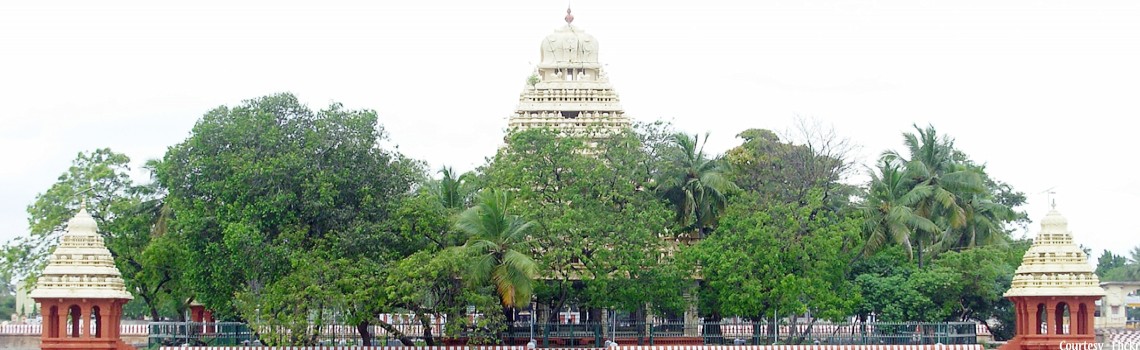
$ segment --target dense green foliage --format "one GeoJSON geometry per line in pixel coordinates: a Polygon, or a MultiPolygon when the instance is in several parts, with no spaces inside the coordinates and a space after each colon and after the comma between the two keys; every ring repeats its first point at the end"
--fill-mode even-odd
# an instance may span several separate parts
{"type": "Polygon", "coordinates": [[[708,300],[707,305],[716,305],[706,310],[713,315],[730,315],[758,319],[776,313],[780,316],[810,314],[825,319],[840,320],[849,315],[859,296],[849,293],[853,288],[852,282],[846,279],[847,263],[852,257],[851,249],[859,235],[858,219],[822,210],[822,194],[809,194],[808,203],[801,205],[797,203],[773,205],[756,211],[756,199],[751,197],[737,199],[730,205],[721,225],[715,234],[693,246],[687,253],[700,264],[705,283],[700,296],[708,300]]]}
{"type": "MultiPolygon", "coordinates": [[[[180,318],[191,299],[207,305],[219,318],[256,324],[266,344],[310,345],[317,343],[317,325],[354,324],[368,346],[370,325],[379,325],[408,346],[417,337],[434,346],[439,336],[464,336],[472,343],[492,342],[523,309],[553,322],[560,310],[575,309],[596,322],[606,310],[616,310],[636,322],[655,315],[671,319],[695,306],[708,323],[731,316],[748,319],[841,320],[852,316],[890,321],[974,320],[988,323],[999,337],[1009,336],[1010,305],[1002,296],[1029,242],[1010,239],[1009,232],[1029,219],[1016,209],[1026,196],[994,178],[930,126],[903,135],[904,152],[886,151],[871,170],[869,184],[849,184],[853,169],[849,141],[817,126],[801,123],[798,135],[782,138],[770,130],[750,129],[740,133],[741,144],[718,156],[704,151],[707,138],[680,132],[659,121],[614,133],[561,134],[551,129],[511,131],[503,148],[476,170],[461,174],[446,166],[431,174],[421,162],[379,146],[386,137],[376,111],[347,109],[335,103],[314,112],[290,94],[276,94],[209,111],[194,125],[189,137],[171,146],[163,158],[146,163],[154,180],[140,185],[130,179],[129,157],[104,149],[84,154],[28,208],[32,234],[5,245],[2,276],[35,277],[67,221],[85,198],[130,289],[141,301],[131,304],[131,313],[180,318]],[[393,313],[415,314],[425,333],[405,334],[378,316],[393,313]],[[430,328],[430,317],[446,317],[445,329],[430,328]]],[[[1136,278],[1139,249],[1129,258],[1105,254],[1097,268],[1102,278],[1136,278]]]]}
{"type": "Polygon", "coordinates": [[[1140,247],[1135,247],[1129,253],[1128,257],[1116,255],[1106,250],[1099,259],[1097,264],[1096,273],[1102,281],[1135,281],[1140,280],[1140,247]]]}

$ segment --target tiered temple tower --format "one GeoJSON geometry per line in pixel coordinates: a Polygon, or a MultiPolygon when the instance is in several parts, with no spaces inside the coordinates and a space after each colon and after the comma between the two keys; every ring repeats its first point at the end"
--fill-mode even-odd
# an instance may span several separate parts
{"type": "Polygon", "coordinates": [[[1017,269],[1010,288],[1004,295],[1015,304],[1016,320],[1016,337],[999,349],[1006,350],[1055,350],[1061,348],[1061,344],[1095,343],[1094,319],[1095,301],[1106,295],[1084,253],[1073,241],[1073,237],[1067,227],[1067,221],[1054,207],[1041,222],[1041,230],[1024,256],[1022,264],[1017,269]]]}
{"type": "Polygon", "coordinates": [[[123,305],[133,298],[126,290],[120,272],[114,264],[113,258],[97,231],[97,224],[84,207],[68,222],[66,230],[30,297],[40,303],[43,322],[41,350],[83,349],[131,350],[135,349],[120,339],[120,324],[123,305]]]}
{"type": "Polygon", "coordinates": [[[541,44],[541,60],[520,97],[520,101],[514,114],[509,117],[508,130],[521,130],[538,127],[548,127],[567,133],[580,135],[586,131],[593,130],[603,133],[616,131],[630,126],[630,120],[625,116],[618,97],[598,60],[598,43],[596,39],[572,24],[574,18],[568,9],[565,19],[567,24],[545,38],[541,44]]]}

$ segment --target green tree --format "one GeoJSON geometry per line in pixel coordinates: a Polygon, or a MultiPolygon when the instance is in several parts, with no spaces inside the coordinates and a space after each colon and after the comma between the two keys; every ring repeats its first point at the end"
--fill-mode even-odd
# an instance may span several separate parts
{"type": "MultiPolygon", "coordinates": [[[[166,200],[176,214],[170,225],[192,262],[184,275],[196,298],[223,318],[293,323],[303,321],[292,314],[299,310],[272,306],[287,305],[295,290],[312,280],[322,283],[369,283],[312,269],[318,261],[348,261],[363,267],[378,267],[411,254],[406,236],[391,231],[392,212],[411,192],[413,185],[425,177],[422,164],[377,146],[385,137],[374,110],[348,110],[336,102],[320,111],[311,110],[289,94],[279,94],[246,101],[235,107],[219,107],[205,114],[194,127],[189,138],[169,148],[157,173],[161,184],[170,191],[166,200]]],[[[339,300],[294,306],[314,311],[323,305],[360,305],[364,302],[342,293],[312,295],[339,300]]],[[[349,311],[371,314],[375,308],[354,308],[349,311]]],[[[284,341],[303,343],[305,339],[294,337],[284,341]]]]}
{"type": "MultiPolygon", "coordinates": [[[[909,176],[916,185],[930,186],[930,193],[915,204],[914,210],[917,214],[937,223],[942,227],[949,229],[956,229],[965,226],[968,218],[966,211],[961,204],[961,197],[968,193],[977,193],[982,191],[982,182],[975,172],[964,169],[954,162],[954,153],[953,140],[944,136],[940,138],[932,125],[924,129],[914,126],[918,134],[904,133],[904,144],[908,152],[907,157],[895,151],[887,151],[882,156],[889,161],[900,161],[904,163],[909,176]]],[[[918,230],[912,238],[919,266],[924,264],[923,253],[933,245],[941,232],[918,230]]]]}
{"type": "Polygon", "coordinates": [[[858,314],[864,316],[874,313],[880,321],[905,322],[976,321],[986,325],[998,339],[1007,339],[1013,336],[1014,309],[1012,304],[1001,295],[1009,289],[1014,272],[1031,241],[1014,241],[1009,246],[988,246],[941,254],[925,268],[919,269],[915,264],[904,259],[906,254],[899,246],[888,247],[878,251],[872,256],[856,263],[852,270],[853,279],[862,298],[856,309],[858,314]]]}
{"type": "MultiPolygon", "coordinates": [[[[424,249],[391,264],[383,272],[383,280],[376,284],[380,289],[380,293],[365,295],[380,296],[379,304],[389,305],[394,309],[409,310],[416,314],[425,332],[420,335],[428,346],[436,345],[429,315],[446,315],[446,330],[437,330],[442,334],[446,332],[453,336],[458,336],[460,331],[475,326],[465,315],[468,306],[483,303],[483,298],[473,298],[469,290],[465,290],[461,282],[468,258],[462,249],[448,249],[438,250],[424,249]]],[[[397,328],[386,329],[406,345],[415,345],[410,337],[401,333],[397,328]]]]}
{"type": "MultiPolygon", "coordinates": [[[[1102,281],[1133,281],[1140,280],[1140,246],[1132,248],[1127,258],[1113,255],[1113,258],[1105,265],[1109,265],[1102,272],[1100,262],[1098,262],[1098,267],[1097,271],[1102,281]],[[1115,258],[1125,259],[1124,264],[1115,265],[1120,261],[1115,258]]],[[[1102,263],[1104,257],[1102,254],[1102,263]]]]}
{"type": "MultiPolygon", "coordinates": [[[[809,313],[816,318],[839,320],[850,314],[861,297],[851,292],[853,285],[847,278],[848,262],[854,254],[850,248],[858,239],[860,223],[856,218],[840,216],[833,212],[822,209],[822,194],[817,190],[810,197],[807,205],[792,203],[773,205],[756,211],[756,196],[743,194],[729,206],[718,232],[698,243],[685,253],[686,259],[700,266],[704,282],[700,297],[710,309],[703,311],[714,321],[723,316],[737,316],[755,319],[765,318],[775,313],[779,316],[791,316],[809,313]]],[[[803,334],[793,334],[794,342],[803,341],[803,334]]]]}
{"type": "Polygon", "coordinates": [[[982,181],[984,191],[965,193],[959,197],[966,218],[965,224],[957,228],[950,227],[944,230],[934,251],[938,252],[955,249],[969,248],[981,245],[997,245],[1009,243],[1012,225],[1024,226],[1029,222],[1028,215],[1023,211],[1018,212],[1013,209],[1025,203],[1025,194],[1012,189],[1009,185],[991,178],[985,171],[985,166],[977,164],[961,151],[953,150],[955,163],[964,169],[975,172],[982,181]]]}
{"type": "Polygon", "coordinates": [[[833,130],[798,118],[796,140],[782,140],[772,131],[761,129],[747,129],[736,136],[744,140],[742,144],[727,151],[724,157],[728,178],[743,190],[758,193],[763,202],[786,203],[805,203],[808,195],[814,191],[822,191],[824,207],[834,211],[850,208],[850,198],[858,192],[856,187],[843,183],[853,168],[850,154],[853,148],[849,140],[839,137],[833,130]]]}
{"type": "Polygon", "coordinates": [[[1104,250],[1102,254],[1098,259],[1097,266],[1095,272],[1098,277],[1104,278],[1106,272],[1115,268],[1122,267],[1126,265],[1128,261],[1126,257],[1115,254],[1108,250],[1104,250]]]}
{"type": "Polygon", "coordinates": [[[0,302],[0,315],[11,315],[15,313],[16,295],[15,297],[16,290],[15,286],[10,281],[10,279],[4,276],[0,276],[0,302]]]}
{"type": "MultiPolygon", "coordinates": [[[[628,311],[638,317],[647,315],[645,304],[652,302],[655,310],[679,310],[681,276],[669,257],[664,257],[669,211],[651,189],[652,179],[657,177],[669,149],[662,124],[653,124],[630,130],[591,137],[560,134],[554,130],[532,129],[510,133],[507,144],[487,166],[484,175],[488,187],[510,190],[513,194],[517,213],[537,223],[528,240],[538,263],[541,281],[535,288],[538,303],[550,310],[560,310],[571,304],[580,306],[594,318],[601,317],[601,309],[612,308],[628,311]]],[[[557,314],[549,313],[550,320],[556,320],[557,314]]]]}
{"type": "Polygon", "coordinates": [[[532,284],[538,269],[536,263],[528,254],[530,249],[524,245],[526,236],[535,223],[509,213],[511,197],[507,192],[491,189],[480,194],[477,205],[464,211],[456,221],[456,227],[471,236],[462,248],[473,257],[467,277],[471,284],[490,284],[494,286],[508,319],[512,319],[510,310],[516,307],[523,307],[529,304],[533,288],[532,284]]]}
{"type": "Polygon", "coordinates": [[[435,185],[436,196],[444,207],[453,210],[461,210],[466,208],[470,205],[477,188],[474,181],[476,177],[475,173],[471,172],[457,175],[452,168],[444,166],[439,171],[443,176],[435,185]]]}
{"type": "Polygon", "coordinates": [[[860,207],[865,219],[863,231],[865,239],[863,255],[868,256],[890,243],[897,244],[905,251],[907,259],[913,259],[914,251],[912,243],[916,231],[935,232],[941,230],[931,220],[916,213],[912,208],[932,191],[932,187],[925,185],[913,185],[905,175],[905,170],[897,163],[882,158],[877,168],[878,173],[872,173],[869,191],[860,207]]]}
{"type": "Polygon", "coordinates": [[[675,221],[683,234],[694,234],[696,239],[705,238],[715,226],[727,203],[726,196],[729,192],[737,189],[736,185],[724,177],[724,168],[718,160],[708,157],[704,152],[704,146],[708,138],[707,133],[702,143],[699,135],[690,136],[682,133],[672,135],[672,141],[679,150],[674,161],[673,168],[658,182],[662,197],[671,203],[675,212],[675,221]]]}
{"type": "MultiPolygon", "coordinates": [[[[881,157],[884,164],[900,164],[905,171],[903,182],[918,190],[915,194],[922,194],[921,198],[907,205],[913,212],[935,224],[937,229],[912,227],[910,240],[919,268],[940,252],[964,249],[980,245],[1009,243],[1010,224],[1023,223],[1028,219],[1025,213],[1014,211],[1013,207],[1024,203],[1024,194],[1013,190],[1009,185],[991,178],[985,173],[985,167],[975,163],[959,150],[955,149],[953,140],[945,135],[940,137],[931,125],[924,129],[916,127],[917,133],[904,133],[904,142],[908,152],[906,156],[896,151],[885,151],[881,157]]],[[[872,188],[881,185],[871,184],[872,188]]]]}

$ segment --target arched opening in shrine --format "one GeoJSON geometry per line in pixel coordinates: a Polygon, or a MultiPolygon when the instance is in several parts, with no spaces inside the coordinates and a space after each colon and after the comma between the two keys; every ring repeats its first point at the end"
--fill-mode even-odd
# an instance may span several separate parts
{"type": "Polygon", "coordinates": [[[100,312],[100,308],[97,306],[93,306],[91,313],[92,317],[92,321],[94,325],[94,338],[103,338],[102,329],[102,316],[100,312]]]}
{"type": "Polygon", "coordinates": [[[1054,311],[1054,334],[1061,335],[1069,334],[1070,308],[1066,302],[1058,302],[1054,311]]]}
{"type": "Polygon", "coordinates": [[[68,321],[70,326],[69,329],[69,336],[74,338],[78,338],[81,334],[80,325],[81,316],[82,312],[81,308],[77,305],[70,305],[69,310],[68,321]]]}
{"type": "Polygon", "coordinates": [[[58,307],[53,305],[49,310],[49,314],[46,327],[48,328],[48,337],[52,338],[56,338],[60,337],[60,316],[58,307]]]}
{"type": "Polygon", "coordinates": [[[1044,334],[1047,326],[1046,322],[1048,317],[1046,310],[1045,304],[1042,303],[1037,305],[1036,310],[1036,315],[1035,319],[1037,323],[1036,327],[1034,327],[1034,332],[1037,334],[1044,334]]]}

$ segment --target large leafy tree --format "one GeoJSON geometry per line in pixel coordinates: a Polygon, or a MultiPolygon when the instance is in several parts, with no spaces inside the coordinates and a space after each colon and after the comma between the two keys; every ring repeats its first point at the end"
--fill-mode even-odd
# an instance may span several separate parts
{"type": "MultiPolygon", "coordinates": [[[[276,308],[247,307],[264,302],[266,306],[290,304],[272,302],[308,280],[334,284],[338,275],[328,275],[306,268],[315,261],[348,259],[362,266],[379,266],[408,254],[407,241],[385,224],[392,211],[423,176],[422,165],[377,145],[385,137],[374,110],[348,110],[336,102],[319,111],[310,110],[290,94],[279,94],[245,101],[236,107],[219,107],[205,114],[194,127],[189,138],[169,148],[158,171],[159,181],[169,190],[167,201],[176,214],[171,226],[188,253],[188,259],[197,262],[187,269],[186,278],[199,300],[224,318],[251,319],[264,316],[290,322],[289,314],[311,311],[324,305],[302,304],[276,308]],[[235,308],[234,295],[242,295],[243,308],[235,308]]],[[[366,315],[375,309],[360,309],[366,315]]]]}
{"type": "MultiPolygon", "coordinates": [[[[700,265],[704,282],[700,295],[709,319],[716,320],[723,316],[735,316],[757,319],[769,317],[774,313],[781,317],[809,313],[817,318],[837,320],[849,315],[860,296],[850,293],[854,286],[846,278],[849,261],[856,252],[851,247],[857,244],[860,224],[857,218],[838,215],[834,211],[822,210],[822,194],[818,190],[808,197],[805,206],[797,203],[775,204],[756,211],[757,196],[751,195],[737,197],[729,207],[716,234],[701,241],[685,254],[686,259],[700,265]]],[[[793,338],[793,342],[802,340],[803,336],[793,338]]]]}
{"type": "Polygon", "coordinates": [[[720,161],[707,155],[703,150],[708,138],[706,133],[703,143],[699,135],[689,135],[682,133],[676,133],[670,138],[677,148],[673,155],[673,166],[659,181],[660,194],[671,203],[675,214],[674,219],[683,234],[693,234],[695,239],[703,238],[713,231],[727,203],[726,195],[738,187],[725,177],[725,170],[720,161]]]}
{"type": "Polygon", "coordinates": [[[1108,271],[1118,268],[1123,267],[1127,264],[1128,260],[1125,256],[1117,255],[1108,250],[1104,250],[1102,254],[1098,259],[1098,260],[1095,272],[1098,276],[1103,279],[1108,271]]]}
{"type": "Polygon", "coordinates": [[[843,182],[852,173],[853,165],[851,153],[854,148],[849,140],[839,136],[831,129],[799,119],[797,131],[787,140],[783,140],[773,131],[762,129],[747,129],[736,136],[744,140],[742,144],[727,151],[724,157],[728,178],[743,190],[755,193],[766,203],[806,203],[809,194],[815,191],[821,191],[825,208],[839,210],[850,207],[850,198],[857,193],[857,188],[843,182]]]}
{"type": "Polygon", "coordinates": [[[510,133],[507,144],[486,168],[485,177],[487,186],[511,191],[515,196],[516,212],[534,221],[537,225],[529,239],[540,267],[541,282],[536,288],[537,302],[546,305],[548,310],[560,310],[570,303],[583,307],[593,320],[599,317],[602,308],[614,308],[645,316],[645,304],[652,302],[657,310],[679,309],[680,275],[668,257],[662,258],[670,213],[649,187],[656,176],[664,154],[668,149],[662,125],[649,125],[641,133],[632,130],[589,136],[561,135],[555,130],[532,129],[510,133]]]}
{"type": "Polygon", "coordinates": [[[987,325],[999,339],[1007,339],[1012,336],[1014,317],[1012,304],[1001,295],[1010,287],[1013,274],[1020,262],[1022,256],[1030,245],[1030,241],[1016,241],[1007,246],[986,246],[955,252],[947,252],[934,259],[928,267],[920,269],[914,262],[905,260],[906,253],[898,246],[888,247],[878,251],[874,255],[855,264],[851,273],[862,298],[855,311],[862,316],[873,314],[881,321],[897,322],[928,321],[976,321],[987,325]]]}
{"type": "MultiPolygon", "coordinates": [[[[1103,281],[1131,281],[1140,280],[1140,246],[1132,248],[1127,257],[1114,255],[1106,263],[1105,258],[1102,254],[1101,260],[1098,264],[1097,272],[1103,281]]],[[[1105,254],[1109,254],[1106,250],[1105,254]]]]}

